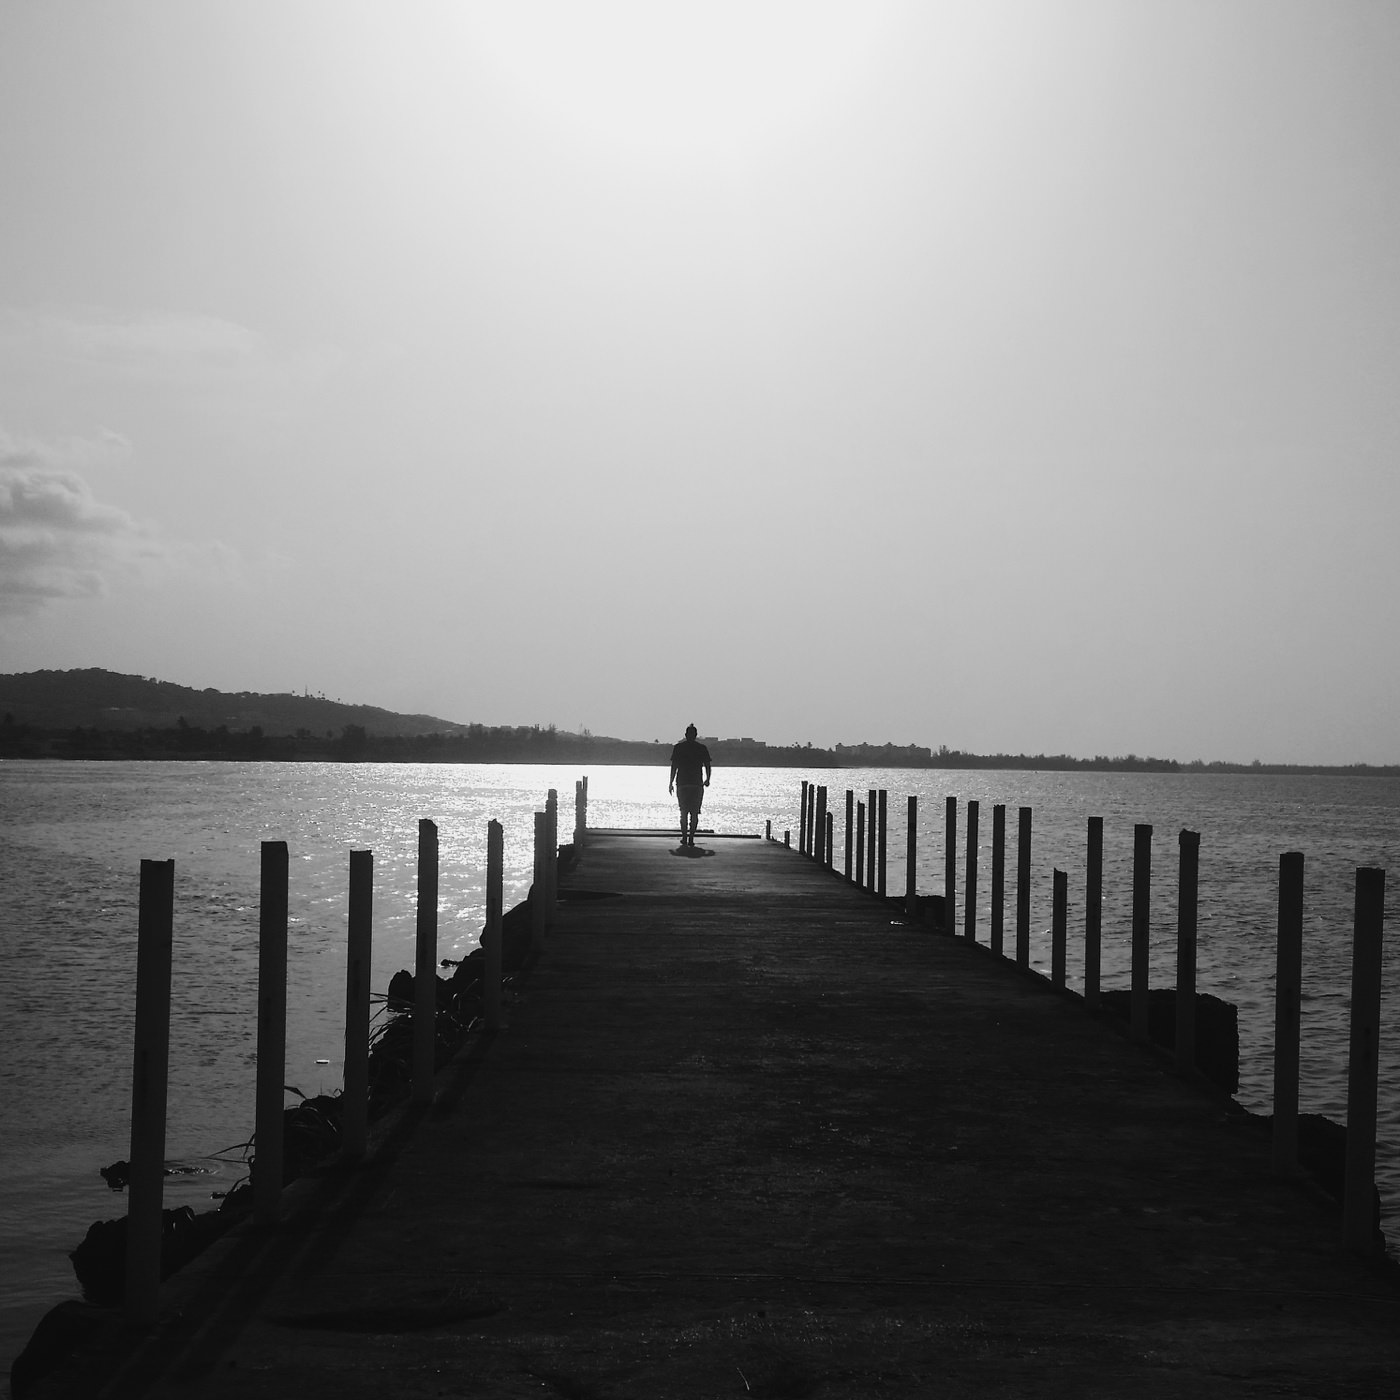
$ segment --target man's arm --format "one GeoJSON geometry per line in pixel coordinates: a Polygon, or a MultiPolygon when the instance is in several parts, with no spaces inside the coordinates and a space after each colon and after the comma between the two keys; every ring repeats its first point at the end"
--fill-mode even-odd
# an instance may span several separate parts
{"type": "Polygon", "coordinates": [[[668,785],[668,792],[673,793],[677,768],[674,757],[670,769],[670,773],[668,785]]]}

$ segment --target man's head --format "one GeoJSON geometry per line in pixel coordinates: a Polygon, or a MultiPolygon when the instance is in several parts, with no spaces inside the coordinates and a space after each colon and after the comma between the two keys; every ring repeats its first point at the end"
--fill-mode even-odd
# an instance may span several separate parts
{"type": "Polygon", "coordinates": [[[696,739],[698,731],[694,723],[686,726],[685,735],[686,740],[692,740],[696,739]]]}

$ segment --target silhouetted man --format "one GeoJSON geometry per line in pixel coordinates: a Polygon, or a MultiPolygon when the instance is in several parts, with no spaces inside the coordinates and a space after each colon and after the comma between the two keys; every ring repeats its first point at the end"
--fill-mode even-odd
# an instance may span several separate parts
{"type": "Polygon", "coordinates": [[[704,788],[708,786],[711,778],[711,757],[707,747],[698,741],[696,727],[692,724],[687,727],[684,740],[674,746],[671,757],[669,791],[677,795],[680,813],[681,846],[693,846],[703,799],[704,788]]]}

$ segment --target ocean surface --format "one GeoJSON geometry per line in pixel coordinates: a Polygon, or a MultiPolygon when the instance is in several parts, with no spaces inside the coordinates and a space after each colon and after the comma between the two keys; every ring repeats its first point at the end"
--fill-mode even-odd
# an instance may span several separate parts
{"type": "MultiPolygon", "coordinates": [[[[572,832],[575,768],[519,765],[169,764],[162,763],[0,762],[0,956],[9,1008],[6,1053],[0,1061],[0,1362],[5,1370],[47,1308],[78,1293],[67,1255],[94,1221],[124,1214],[125,1198],[108,1192],[98,1168],[127,1156],[139,861],[175,859],[176,906],[167,1158],[187,1170],[166,1180],[166,1204],[206,1209],[242,1177],[254,1106],[259,848],[263,840],[287,840],[291,857],[287,1082],[307,1094],[338,1091],[342,1074],[345,910],[349,850],[374,851],[374,991],[414,960],[417,821],[432,818],[440,833],[440,957],[461,957],[475,946],[483,920],[486,822],[505,826],[507,908],[528,892],[534,814],[552,786],[559,791],[561,840],[572,832]]],[[[1182,827],[1200,832],[1199,986],[1239,1005],[1243,1105],[1269,1111],[1278,856],[1293,849],[1306,854],[1302,1109],[1344,1120],[1352,908],[1357,866],[1388,868],[1387,923],[1392,927],[1400,873],[1400,780],[1374,778],[757,768],[716,770],[702,824],[724,833],[797,833],[802,778],[828,785],[842,864],[845,789],[889,791],[888,891],[903,892],[906,796],[919,797],[918,889],[942,892],[945,798],[959,798],[959,887],[963,881],[967,799],[980,802],[978,938],[988,941],[992,804],[1008,806],[1007,946],[1013,935],[1016,808],[1033,808],[1032,963],[1048,972],[1052,869],[1068,871],[1070,906],[1069,983],[1079,986],[1087,817],[1104,817],[1103,985],[1127,987],[1134,823],[1154,825],[1153,985],[1174,984],[1177,836],[1182,827]]],[[[1379,1182],[1392,1254],[1400,1239],[1400,960],[1393,933],[1385,947],[1379,1182]]],[[[588,771],[593,826],[672,826],[664,768],[602,767],[588,771]]]]}

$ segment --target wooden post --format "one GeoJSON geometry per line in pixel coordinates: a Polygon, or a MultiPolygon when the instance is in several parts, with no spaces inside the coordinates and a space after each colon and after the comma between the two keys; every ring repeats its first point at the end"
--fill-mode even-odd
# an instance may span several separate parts
{"type": "Polygon", "coordinates": [[[828,872],[833,869],[834,861],[834,814],[828,810],[825,814],[825,850],[824,867],[828,872]]]}
{"type": "Polygon", "coordinates": [[[845,878],[849,883],[853,878],[854,833],[854,793],[852,789],[847,789],[845,796],[845,878]]]}
{"type": "MultiPolygon", "coordinates": [[[[174,861],[140,861],[137,958],[124,1305],[127,1322],[136,1326],[148,1326],[157,1320],[161,1269],[163,1186],[168,1076],[173,928],[174,861]]],[[[9,1125],[9,1132],[22,1131],[18,1123],[9,1125]]]]}
{"type": "Polygon", "coordinates": [[[349,852],[345,1034],[342,1112],[342,1156],[348,1160],[360,1160],[367,1150],[368,1134],[369,1057],[372,926],[373,855],[369,849],[349,852]]]}
{"type": "Polygon", "coordinates": [[[536,956],[544,946],[546,930],[546,857],[548,830],[546,811],[536,811],[533,815],[533,826],[534,832],[532,882],[529,897],[531,917],[531,949],[536,956]]]}
{"type": "Polygon", "coordinates": [[[436,825],[431,820],[421,819],[419,823],[416,926],[416,953],[414,988],[412,1080],[411,1098],[414,1104],[425,1105],[432,1101],[435,1069],[437,990],[437,945],[439,845],[436,825]]]}
{"type": "Polygon", "coordinates": [[[790,829],[784,829],[784,845],[790,848],[791,844],[791,833],[790,829]]]}
{"type": "Polygon", "coordinates": [[[980,804],[978,800],[968,800],[966,807],[966,845],[964,911],[964,934],[968,941],[976,941],[976,909],[978,881],[979,831],[979,820],[980,804]]]}
{"type": "Polygon", "coordinates": [[[1005,843],[1005,821],[1006,809],[1004,804],[995,804],[993,810],[990,935],[990,949],[998,955],[1002,955],[1004,947],[1005,843]]]}
{"type": "Polygon", "coordinates": [[[945,854],[944,931],[950,934],[956,933],[957,824],[957,797],[947,797],[945,803],[945,854]]]}
{"type": "Polygon", "coordinates": [[[1374,1222],[1375,1161],[1377,1128],[1378,1049],[1380,1026],[1385,870],[1361,868],[1356,871],[1345,1173],[1343,1205],[1343,1238],[1346,1248],[1371,1255],[1381,1249],[1374,1222]]]}
{"type": "Polygon", "coordinates": [[[1152,825],[1138,823],[1134,828],[1134,841],[1130,1014],[1130,1035],[1133,1040],[1145,1044],[1150,1040],[1149,1008],[1150,962],[1150,910],[1152,825]]]}
{"type": "Polygon", "coordinates": [[[888,821],[888,790],[882,788],[878,793],[878,822],[877,895],[883,900],[887,894],[887,843],[888,821]]]}
{"type": "Polygon", "coordinates": [[[260,921],[254,1175],[254,1218],[258,1224],[272,1225],[278,1220],[283,1179],[283,1121],[285,1070],[286,980],[288,937],[288,850],[286,842],[262,842],[261,851],[260,921]]]}
{"type": "Polygon", "coordinates": [[[857,848],[856,879],[857,886],[862,886],[864,882],[866,838],[866,808],[864,802],[857,802],[857,827],[856,844],[857,848]]]}
{"type": "Polygon", "coordinates": [[[1058,989],[1063,989],[1066,983],[1067,907],[1067,872],[1057,869],[1053,869],[1051,985],[1058,989]]]}
{"type": "Polygon", "coordinates": [[[558,889],[558,797],[556,788],[547,791],[546,810],[548,832],[545,856],[545,879],[547,895],[545,906],[546,931],[552,931],[556,922],[558,889]]]}
{"type": "Polygon", "coordinates": [[[765,841],[771,842],[773,838],[772,835],[772,821],[771,818],[765,820],[765,841]]]}
{"type": "Polygon", "coordinates": [[[1183,829],[1179,835],[1177,974],[1175,1017],[1175,1064],[1180,1071],[1194,1070],[1195,1060],[1197,931],[1198,925],[1198,889],[1199,833],[1183,829]]]}
{"type": "Polygon", "coordinates": [[[584,846],[586,827],[586,822],[584,788],[583,780],[576,780],[575,789],[575,815],[574,844],[577,852],[581,852],[584,846]]]}
{"type": "Polygon", "coordinates": [[[483,959],[483,1016],[485,1029],[490,1032],[499,1031],[503,1026],[502,1007],[503,830],[500,822],[493,819],[487,823],[486,915],[482,937],[483,959]]]}
{"type": "Polygon", "coordinates": [[[1297,852],[1281,854],[1279,869],[1276,970],[1274,1072],[1272,1139],[1272,1170],[1281,1175],[1291,1175],[1298,1166],[1298,1124],[1300,1068],[1300,1025],[1304,875],[1304,855],[1297,852]]]}
{"type": "Polygon", "coordinates": [[[877,840],[878,818],[878,793],[876,789],[869,789],[867,795],[867,831],[868,837],[866,851],[866,889],[873,894],[877,891],[877,840]]]}
{"type": "Polygon", "coordinates": [[[918,802],[916,796],[910,794],[907,798],[906,836],[906,875],[905,912],[908,917],[917,917],[917,842],[918,802]]]}
{"type": "Polygon", "coordinates": [[[1021,806],[1018,810],[1018,850],[1016,916],[1016,964],[1023,969],[1029,969],[1030,923],[1031,904],[1030,897],[1032,834],[1032,808],[1021,806]]]}
{"type": "Polygon", "coordinates": [[[1101,961],[1103,839],[1103,818],[1091,816],[1088,820],[1085,902],[1084,1002],[1087,1008],[1095,1009],[1100,1005],[1101,961]]]}
{"type": "Polygon", "coordinates": [[[806,854],[807,817],[809,802],[809,781],[804,779],[801,783],[801,797],[799,827],[799,852],[806,854]]]}
{"type": "Polygon", "coordinates": [[[825,865],[827,814],[827,789],[823,784],[816,788],[815,819],[816,842],[811,853],[818,862],[825,865]]]}

